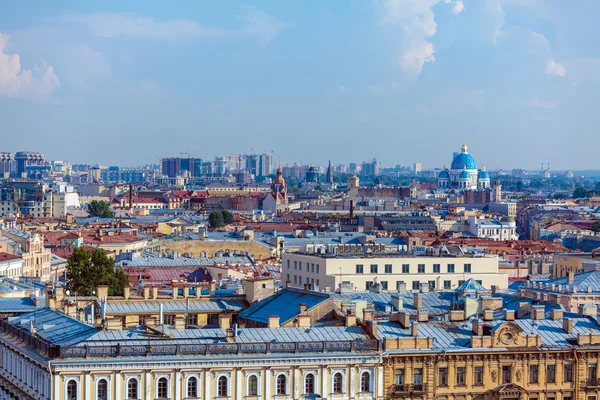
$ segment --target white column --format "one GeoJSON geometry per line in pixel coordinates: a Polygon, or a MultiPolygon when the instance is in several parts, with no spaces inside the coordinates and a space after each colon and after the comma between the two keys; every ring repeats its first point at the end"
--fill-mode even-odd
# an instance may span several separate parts
{"type": "Polygon", "coordinates": [[[182,398],[181,393],[181,385],[182,387],[181,380],[181,374],[180,370],[176,370],[174,379],[175,389],[175,394],[173,398],[176,399],[178,399],[182,398]]]}
{"type": "Polygon", "coordinates": [[[207,400],[211,399],[210,390],[210,372],[207,368],[204,372],[204,398],[207,400]]]}
{"type": "Polygon", "coordinates": [[[303,392],[303,387],[304,383],[301,379],[300,372],[297,368],[294,368],[293,372],[294,394],[294,398],[296,399],[300,398],[300,396],[303,392]]]}
{"type": "Polygon", "coordinates": [[[328,386],[328,376],[327,367],[322,367],[321,370],[321,384],[322,382],[321,396],[324,398],[328,398],[329,393],[328,386]]]}
{"type": "Polygon", "coordinates": [[[238,368],[235,372],[236,395],[236,399],[242,399],[242,394],[243,382],[242,373],[241,369],[238,368]]]}
{"type": "MultiPolygon", "coordinates": [[[[55,375],[54,378],[53,386],[54,390],[53,398],[56,399],[60,399],[64,397],[60,395],[61,390],[64,390],[64,385],[61,385],[61,378],[59,375],[55,375]]],[[[79,386],[79,390],[81,390],[80,384],[79,386]]]]}
{"type": "Polygon", "coordinates": [[[91,377],[89,373],[86,373],[84,379],[84,384],[85,396],[83,396],[87,399],[92,399],[93,397],[93,383],[91,377]]]}
{"type": "Polygon", "coordinates": [[[376,369],[375,374],[376,372],[377,379],[373,379],[375,386],[377,390],[377,396],[382,398],[383,394],[383,368],[379,365],[376,369]]]}
{"type": "Polygon", "coordinates": [[[145,378],[145,382],[144,386],[145,396],[146,399],[150,399],[153,398],[152,394],[153,390],[151,381],[151,377],[150,372],[145,372],[144,376],[145,378]]]}
{"type": "Polygon", "coordinates": [[[114,384],[115,388],[114,392],[115,394],[114,400],[120,400],[123,398],[122,393],[122,386],[123,382],[121,372],[117,371],[115,374],[114,384]]]}
{"type": "Polygon", "coordinates": [[[264,399],[267,400],[271,398],[271,382],[272,372],[268,367],[265,371],[264,386],[264,399]]]}
{"type": "Polygon", "coordinates": [[[350,385],[350,397],[352,398],[356,397],[355,396],[356,389],[355,391],[356,383],[356,368],[358,367],[350,367],[349,369],[350,375],[349,373],[350,385]]]}

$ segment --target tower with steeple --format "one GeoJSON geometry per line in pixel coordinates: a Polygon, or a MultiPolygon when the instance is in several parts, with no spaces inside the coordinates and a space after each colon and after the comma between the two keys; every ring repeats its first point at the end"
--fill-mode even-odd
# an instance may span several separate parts
{"type": "Polygon", "coordinates": [[[331,166],[331,162],[329,159],[327,174],[327,183],[333,185],[334,182],[333,177],[333,172],[331,166]]]}

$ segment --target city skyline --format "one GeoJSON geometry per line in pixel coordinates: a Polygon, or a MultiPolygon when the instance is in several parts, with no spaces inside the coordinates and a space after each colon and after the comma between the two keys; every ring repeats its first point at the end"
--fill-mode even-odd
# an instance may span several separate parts
{"type": "Polygon", "coordinates": [[[49,159],[108,165],[141,165],[187,151],[209,152],[212,157],[227,153],[247,153],[249,148],[263,147],[265,152],[275,151],[275,160],[321,165],[330,159],[334,165],[377,158],[384,166],[407,165],[422,161],[424,170],[451,163],[451,155],[464,141],[489,169],[538,169],[542,161],[558,171],[596,169],[594,149],[600,144],[600,136],[594,133],[599,120],[592,108],[600,94],[595,70],[600,56],[594,37],[598,30],[592,20],[600,5],[590,1],[567,3],[520,0],[463,1],[459,0],[387,1],[308,5],[276,2],[213,4],[179,3],[175,8],[156,3],[55,4],[39,2],[32,8],[9,6],[0,18],[0,113],[5,134],[1,151],[40,151],[49,159]],[[565,146],[572,141],[586,146],[565,146]]]}

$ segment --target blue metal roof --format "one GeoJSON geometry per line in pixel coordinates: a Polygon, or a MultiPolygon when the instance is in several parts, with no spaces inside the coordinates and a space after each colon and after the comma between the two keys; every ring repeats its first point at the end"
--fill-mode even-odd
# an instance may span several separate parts
{"type": "Polygon", "coordinates": [[[458,292],[466,290],[469,291],[485,291],[488,289],[485,289],[482,285],[471,278],[467,280],[462,284],[458,287],[456,289],[458,292]]]}
{"type": "Polygon", "coordinates": [[[488,172],[484,170],[480,171],[479,171],[478,175],[478,179],[483,180],[490,180],[490,176],[488,172]]]}
{"type": "Polygon", "coordinates": [[[299,313],[299,304],[306,304],[307,311],[308,310],[330,299],[330,295],[307,291],[284,289],[265,299],[257,303],[239,314],[239,317],[249,320],[267,324],[269,316],[280,316],[280,324],[283,324],[295,318],[299,313]]]}
{"type": "Polygon", "coordinates": [[[545,283],[552,285],[552,284],[566,286],[571,289],[576,288],[578,292],[586,293],[590,287],[593,292],[600,292],[600,271],[594,270],[574,275],[573,283],[567,283],[567,277],[558,278],[545,281],[545,283]]]}
{"type": "Polygon", "coordinates": [[[459,179],[470,179],[471,177],[471,176],[468,171],[464,170],[459,174],[459,179]]]}
{"type": "Polygon", "coordinates": [[[449,173],[447,169],[444,170],[439,173],[438,178],[445,179],[449,179],[449,173]]]}
{"type": "Polygon", "coordinates": [[[0,313],[24,313],[33,311],[38,308],[42,307],[41,305],[36,307],[35,303],[28,297],[24,297],[22,298],[0,298],[0,313]]]}
{"type": "Polygon", "coordinates": [[[451,169],[458,170],[465,168],[469,170],[477,170],[477,165],[475,161],[471,155],[465,152],[457,155],[452,162],[451,169]]]}

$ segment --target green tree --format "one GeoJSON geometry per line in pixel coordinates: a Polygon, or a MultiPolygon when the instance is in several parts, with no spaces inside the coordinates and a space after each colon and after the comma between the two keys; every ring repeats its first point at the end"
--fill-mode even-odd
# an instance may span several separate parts
{"type": "Polygon", "coordinates": [[[228,210],[223,210],[221,213],[223,217],[223,221],[225,225],[230,224],[234,222],[234,216],[232,212],[228,210]]]}
{"type": "Polygon", "coordinates": [[[584,198],[588,197],[588,191],[584,188],[580,186],[581,187],[578,187],[574,190],[573,195],[574,198],[584,198]]]}
{"type": "Polygon", "coordinates": [[[117,296],[122,295],[124,286],[129,285],[129,279],[121,269],[115,269],[114,264],[114,260],[107,255],[105,251],[101,249],[97,249],[92,253],[87,249],[80,247],[76,247],[67,261],[66,272],[67,270],[67,289],[79,295],[88,295],[100,285],[109,285],[109,296],[117,296]]]}
{"type": "Polygon", "coordinates": [[[89,205],[88,210],[89,216],[94,217],[107,218],[111,218],[115,215],[110,209],[108,202],[102,201],[92,200],[89,205]]]}
{"type": "Polygon", "coordinates": [[[210,227],[215,228],[222,227],[224,224],[223,212],[217,210],[212,212],[209,215],[209,223],[210,227]]]}
{"type": "Polygon", "coordinates": [[[596,221],[592,223],[591,228],[591,229],[594,233],[596,236],[600,231],[600,221],[596,221]]]}

